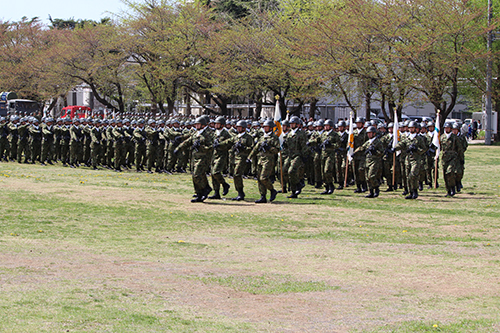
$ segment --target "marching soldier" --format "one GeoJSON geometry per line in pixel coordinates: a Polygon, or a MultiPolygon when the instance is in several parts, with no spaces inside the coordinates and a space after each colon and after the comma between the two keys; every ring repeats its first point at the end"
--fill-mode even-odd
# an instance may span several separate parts
{"type": "Polygon", "coordinates": [[[223,172],[227,167],[228,155],[228,151],[230,147],[232,137],[225,128],[225,118],[221,116],[216,119],[214,124],[215,128],[213,147],[213,153],[211,167],[211,171],[212,183],[214,191],[214,195],[207,198],[210,199],[221,199],[220,192],[220,187],[222,184],[223,190],[222,196],[227,196],[230,186],[225,180],[223,176],[223,172]]]}
{"type": "Polygon", "coordinates": [[[232,145],[231,148],[234,163],[233,178],[235,188],[238,194],[233,200],[237,201],[241,201],[245,198],[243,178],[248,166],[247,163],[248,157],[253,147],[254,143],[252,136],[246,131],[246,120],[241,120],[236,123],[236,128],[237,134],[232,136],[230,140],[232,145]]]}
{"type": "Polygon", "coordinates": [[[457,122],[452,125],[452,130],[453,134],[457,136],[459,147],[457,151],[457,160],[458,158],[456,177],[456,193],[459,193],[463,187],[462,182],[463,177],[465,168],[465,158],[464,154],[468,147],[468,143],[466,137],[460,133],[460,126],[457,122]]]}
{"type": "MultiPolygon", "coordinates": [[[[353,192],[357,193],[366,192],[367,190],[367,185],[365,177],[365,164],[366,156],[363,154],[358,154],[354,156],[353,163],[354,161],[355,178],[357,189],[353,192]]],[[[354,149],[361,147],[367,140],[366,132],[364,129],[364,122],[362,118],[358,117],[355,121],[357,128],[354,135],[354,149]]]]}
{"type": "Polygon", "coordinates": [[[273,175],[276,158],[280,148],[279,138],[273,132],[274,123],[271,119],[264,122],[264,134],[256,143],[249,156],[250,160],[256,153],[258,157],[258,180],[259,190],[261,197],[259,200],[255,201],[255,203],[266,203],[267,201],[266,195],[268,190],[270,191],[270,202],[275,200],[277,193],[272,184],[271,179],[272,175],[273,175]]]}
{"type": "Polygon", "coordinates": [[[382,157],[384,153],[385,149],[383,144],[377,135],[377,129],[373,126],[369,126],[366,131],[368,139],[363,145],[355,150],[355,156],[359,153],[364,152],[366,157],[366,177],[368,186],[370,193],[364,197],[369,198],[374,198],[379,196],[379,184],[380,174],[382,166],[382,157]]]}
{"type": "Polygon", "coordinates": [[[286,146],[288,154],[289,164],[287,172],[289,177],[291,194],[288,198],[297,198],[301,191],[302,187],[300,183],[301,179],[301,171],[304,167],[304,163],[307,152],[307,136],[305,132],[298,128],[301,120],[296,116],[292,116],[290,120],[290,131],[287,135],[286,142],[286,146]]]}
{"type": "Polygon", "coordinates": [[[325,186],[325,191],[320,194],[324,195],[329,194],[333,194],[335,189],[334,184],[334,174],[335,156],[337,151],[340,146],[340,137],[334,129],[334,124],[332,120],[329,119],[324,122],[324,131],[320,137],[321,145],[321,165],[325,186]]]}

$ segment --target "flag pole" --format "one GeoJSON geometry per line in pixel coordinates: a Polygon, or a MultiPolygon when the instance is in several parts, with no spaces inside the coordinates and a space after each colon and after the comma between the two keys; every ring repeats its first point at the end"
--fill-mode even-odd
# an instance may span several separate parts
{"type": "Polygon", "coordinates": [[[282,193],[284,193],[284,188],[283,171],[283,166],[282,155],[281,150],[279,154],[280,160],[280,173],[281,183],[282,193]]]}

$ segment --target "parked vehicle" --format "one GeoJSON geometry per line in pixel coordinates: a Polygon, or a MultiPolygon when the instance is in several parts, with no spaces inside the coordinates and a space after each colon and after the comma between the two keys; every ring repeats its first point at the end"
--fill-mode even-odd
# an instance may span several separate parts
{"type": "Polygon", "coordinates": [[[79,118],[83,118],[88,117],[90,116],[92,111],[90,107],[84,106],[67,106],[61,110],[61,115],[63,118],[68,117],[72,119],[76,117],[79,118]]]}

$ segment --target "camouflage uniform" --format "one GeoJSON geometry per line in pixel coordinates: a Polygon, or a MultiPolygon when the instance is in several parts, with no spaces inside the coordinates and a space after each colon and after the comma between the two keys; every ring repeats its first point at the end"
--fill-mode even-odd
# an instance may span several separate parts
{"type": "Polygon", "coordinates": [[[385,148],[382,142],[379,138],[375,136],[370,140],[366,141],[362,146],[357,148],[355,151],[356,154],[363,153],[366,157],[366,176],[368,187],[370,191],[370,195],[366,197],[374,197],[378,196],[379,192],[379,184],[380,175],[382,168],[382,158],[384,154],[385,148]]]}
{"type": "Polygon", "coordinates": [[[449,134],[444,133],[441,135],[440,142],[442,154],[441,158],[442,162],[443,172],[445,182],[449,197],[455,194],[456,179],[456,175],[458,167],[460,150],[461,150],[460,144],[456,135],[450,132],[449,134]]]}
{"type": "Polygon", "coordinates": [[[223,195],[226,195],[229,188],[229,184],[224,180],[223,173],[227,168],[227,161],[228,151],[231,145],[231,139],[232,137],[226,129],[224,128],[215,131],[214,136],[214,148],[212,157],[211,170],[212,183],[214,190],[215,194],[211,199],[217,199],[221,197],[219,193],[221,184],[223,187],[223,195]]]}

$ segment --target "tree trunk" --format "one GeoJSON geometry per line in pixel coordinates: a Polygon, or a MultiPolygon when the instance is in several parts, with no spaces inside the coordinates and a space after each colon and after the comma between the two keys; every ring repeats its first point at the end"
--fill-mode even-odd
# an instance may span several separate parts
{"type": "Polygon", "coordinates": [[[315,119],[315,112],[317,108],[317,105],[318,99],[314,98],[312,98],[310,105],[309,114],[309,118],[315,119]]]}
{"type": "Polygon", "coordinates": [[[365,93],[365,107],[366,117],[366,121],[370,121],[371,115],[371,92],[370,94],[367,90],[365,93]]]}

